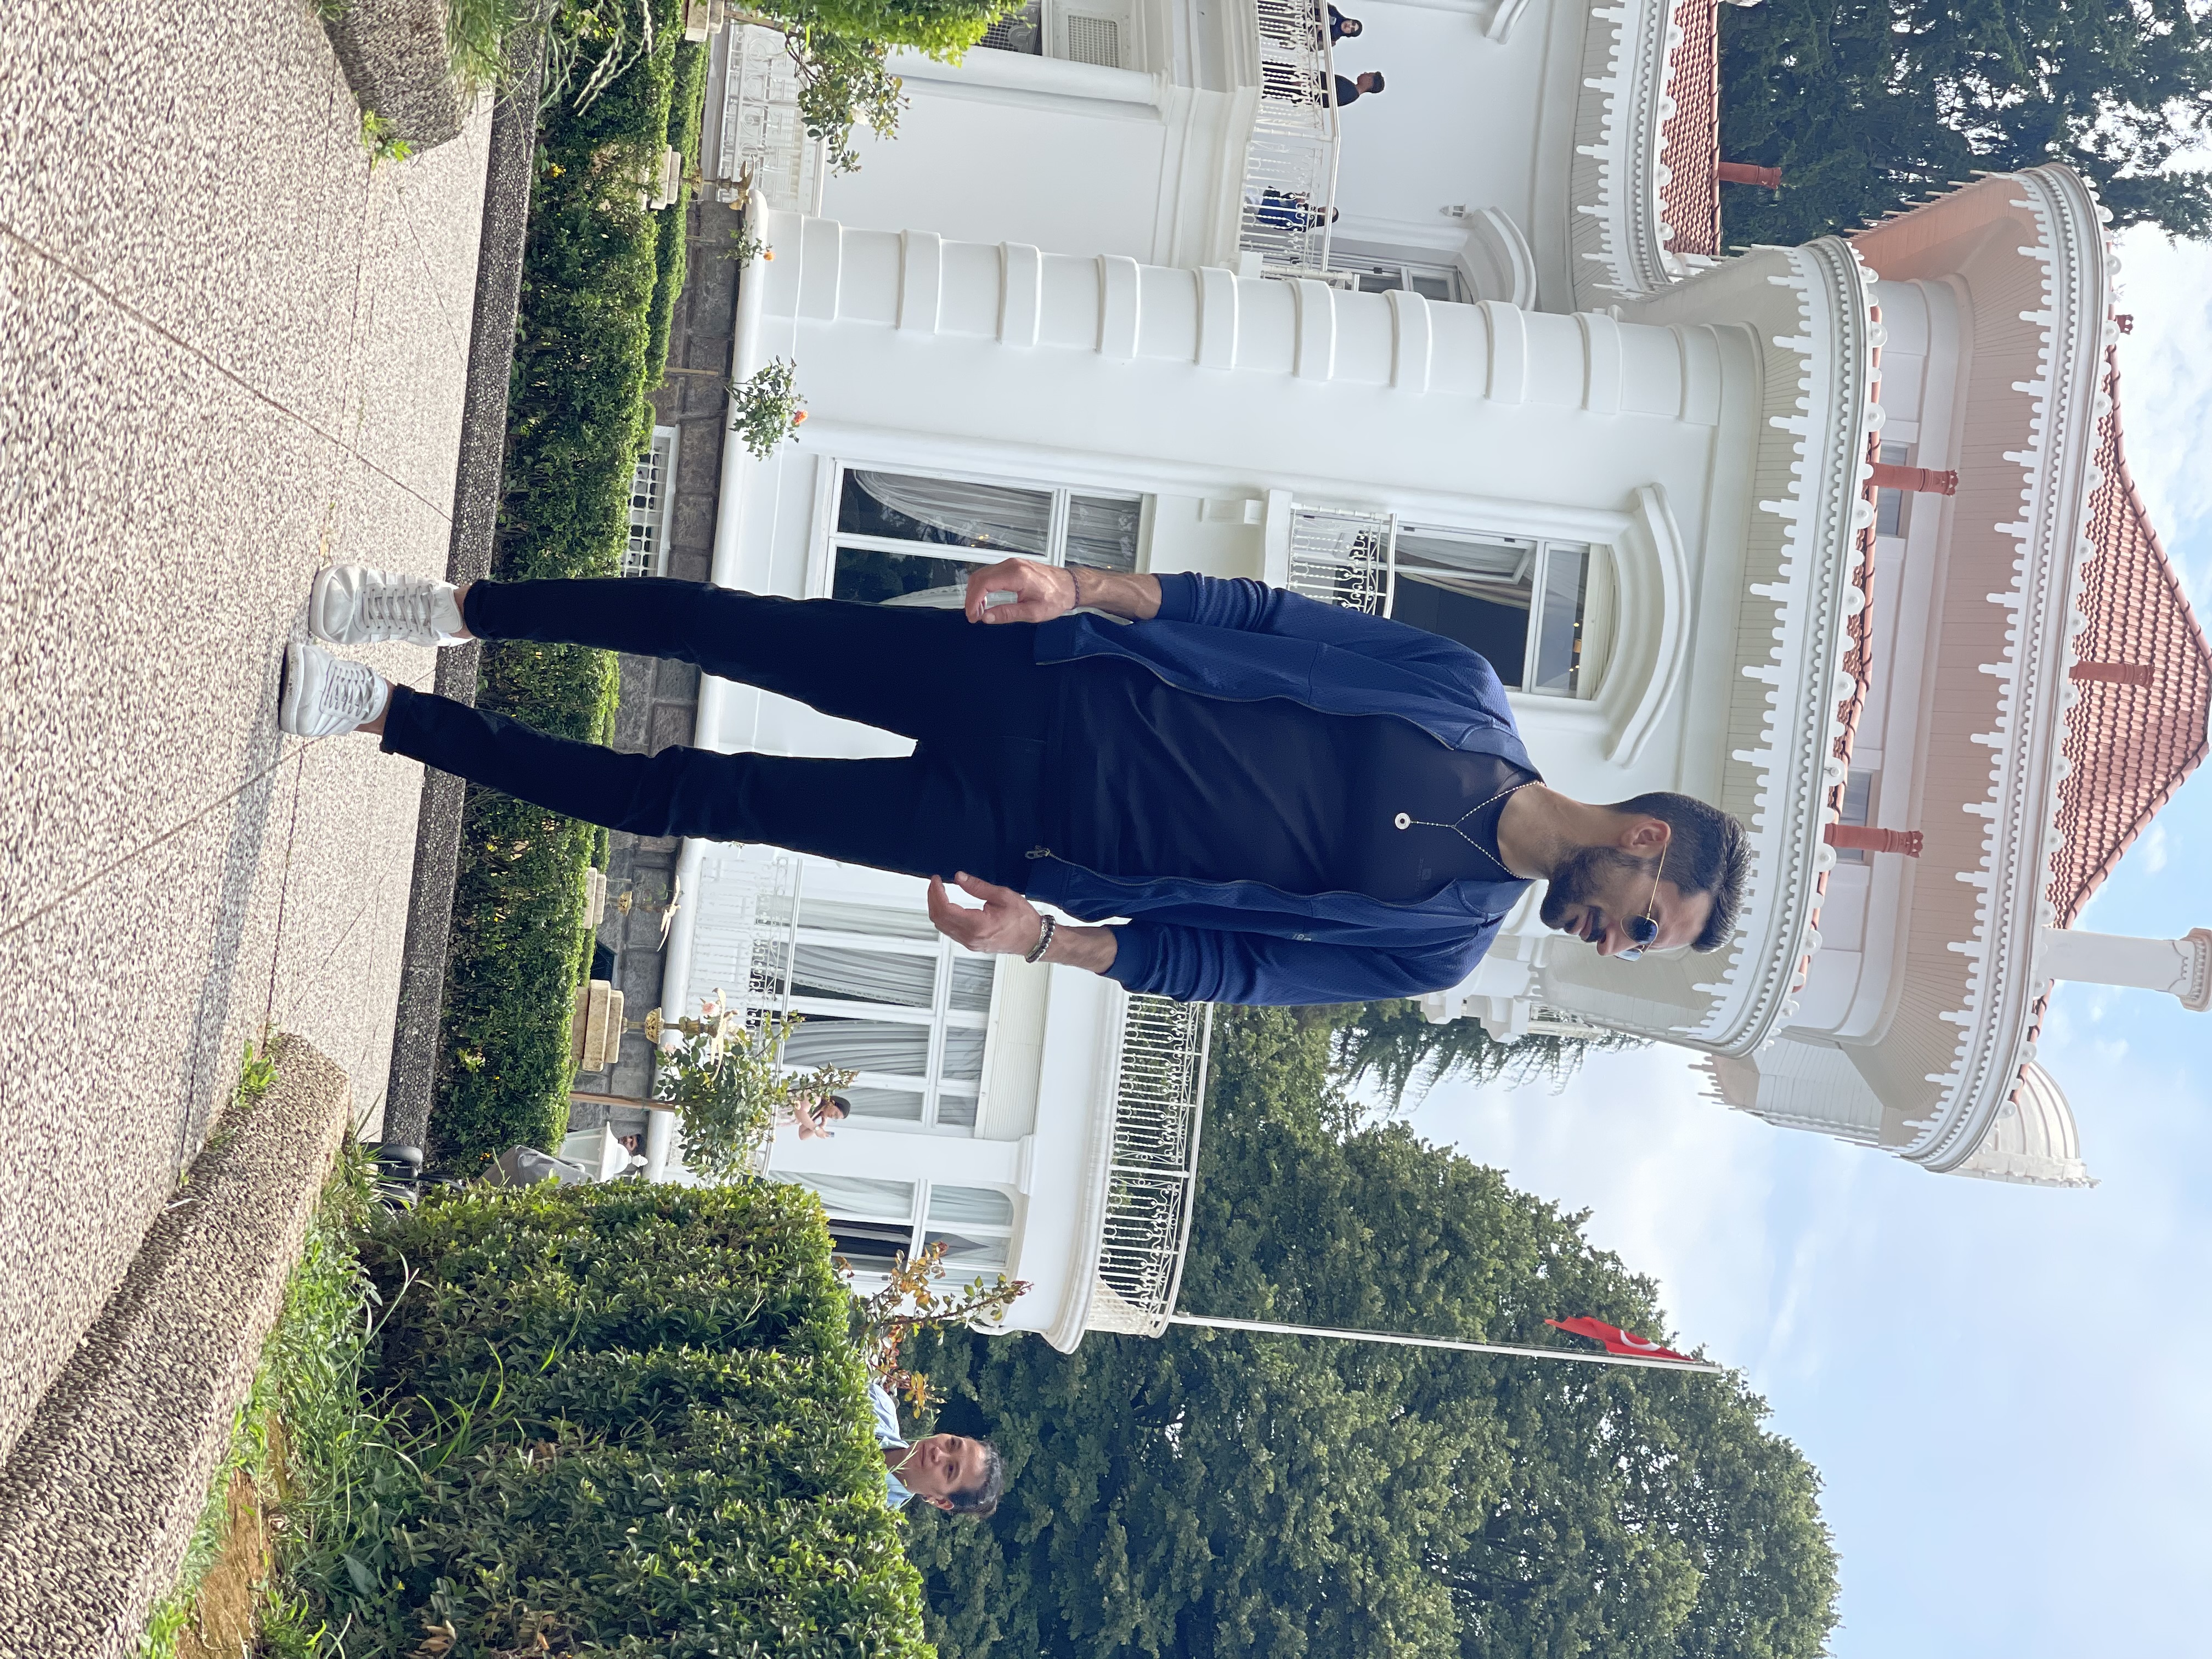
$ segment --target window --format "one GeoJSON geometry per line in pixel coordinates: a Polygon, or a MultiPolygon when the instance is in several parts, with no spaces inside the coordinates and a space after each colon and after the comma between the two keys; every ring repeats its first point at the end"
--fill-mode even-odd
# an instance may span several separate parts
{"type": "MultiPolygon", "coordinates": [[[[1894,537],[1905,535],[1908,520],[1908,493],[1901,489],[1884,488],[1876,491],[1876,528],[1878,536],[1894,537]]],[[[1885,465],[1911,465],[1912,447],[1900,443],[1882,443],[1878,449],[1879,459],[1885,465]]]]}
{"type": "Polygon", "coordinates": [[[1419,293],[1430,301],[1458,301],[1467,298],[1459,272],[1455,266],[1389,260],[1371,260],[1362,256],[1333,252],[1330,263],[1333,268],[1354,273],[1358,291],[1376,294],[1399,289],[1419,293]]]}
{"type": "Polygon", "coordinates": [[[835,1250],[859,1271],[888,1272],[896,1254],[915,1255],[917,1234],[923,1247],[943,1244],[948,1282],[960,1285],[974,1274],[1002,1271],[1010,1264],[1014,1211],[1012,1196],[1002,1188],[923,1182],[905,1182],[810,1172],[788,1177],[820,1197],[829,1215],[835,1250]]]}
{"type": "Polygon", "coordinates": [[[761,901],[761,921],[789,941],[779,997],[770,991],[770,1005],[805,1017],[787,1039],[782,1059],[795,1070],[829,1065],[859,1073],[846,1092],[855,1122],[912,1125],[970,1133],[978,1120],[996,957],[969,956],[936,932],[920,907],[909,911],[875,902],[775,895],[761,901]]]}
{"type": "Polygon", "coordinates": [[[1604,551],[1582,544],[1503,537],[1401,523],[1392,540],[1387,611],[1393,618],[1459,641],[1487,658],[1508,688],[1576,699],[1592,696],[1602,676],[1613,623],[1613,581],[1604,551]]]}
{"type": "Polygon", "coordinates": [[[672,500],[678,430],[672,427],[655,426],[648,446],[635,459],[628,508],[628,537],[620,572],[623,576],[659,575],[665,571],[669,510],[672,500]]]}
{"type": "Polygon", "coordinates": [[[1001,13],[989,26],[977,45],[982,48],[1042,56],[1043,34],[1042,0],[1028,0],[1028,3],[1015,10],[1001,13]]]}
{"type": "Polygon", "coordinates": [[[1136,569],[1143,498],[851,468],[843,472],[839,489],[830,596],[866,602],[958,606],[972,567],[1013,556],[1121,572],[1136,569]]]}
{"type": "MultiPolygon", "coordinates": [[[[1873,822],[1873,802],[1879,773],[1870,769],[1853,769],[1847,775],[1838,822],[1847,826],[1866,826],[1873,822]]],[[[1867,851],[1858,848],[1836,848],[1838,862],[1862,864],[1870,862],[1867,851]]]]}

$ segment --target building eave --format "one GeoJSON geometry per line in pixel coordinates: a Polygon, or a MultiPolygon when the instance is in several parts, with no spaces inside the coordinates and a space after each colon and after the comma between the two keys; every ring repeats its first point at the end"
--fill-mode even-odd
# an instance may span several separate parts
{"type": "MultiPolygon", "coordinates": [[[[1970,212],[1958,204],[1979,192],[1994,223],[2008,209],[2026,214],[2036,229],[2032,246],[2012,246],[2040,268],[2041,305],[2016,319],[2036,331],[2034,379],[2011,380],[2008,389],[2028,398],[2027,431],[1983,434],[1977,467],[2015,469],[2019,515],[1984,529],[1954,521],[1950,533],[1954,558],[1962,536],[1993,534],[2015,543],[2009,584],[1988,599],[2010,614],[1997,659],[1977,665],[1999,684],[1995,721],[1973,740],[1990,753],[1986,787],[1969,790],[1962,810],[1983,821],[1975,866],[1951,872],[1977,891],[1971,936],[1946,941],[1947,951],[1965,961],[1964,996],[1934,1018],[1958,1029],[1949,1069],[1926,1076],[1936,1094],[1928,1109],[1908,1121],[1900,1155],[1940,1172],[1954,1170],[1972,1158],[2031,1055],[2039,987],[2032,965],[2058,810],[2071,640],[2084,623],[2078,600],[2082,568],[2094,547],[2087,537],[2100,425],[2110,404],[2102,380],[2109,312],[2109,274],[2100,209],[2086,182],[2069,169],[2054,167],[1988,178],[1921,213],[1970,212]]],[[[1885,241],[1911,235],[1915,215],[1903,215],[1858,240],[1869,261],[1887,271],[1885,241]]],[[[1978,354],[1990,350],[1979,334],[2014,327],[2013,318],[1977,315],[1978,354]]]]}

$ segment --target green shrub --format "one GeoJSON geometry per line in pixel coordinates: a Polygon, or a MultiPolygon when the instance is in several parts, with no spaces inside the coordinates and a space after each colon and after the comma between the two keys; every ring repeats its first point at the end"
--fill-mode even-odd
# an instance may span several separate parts
{"type": "Polygon", "coordinates": [[[680,156],[684,179],[675,200],[657,212],[655,285],[649,309],[645,382],[648,387],[659,385],[665,375],[673,308],[683,289],[686,270],[687,222],[700,142],[708,58],[707,46],[685,40],[677,47],[667,143],[680,156]]]}
{"type": "MultiPolygon", "coordinates": [[[[635,460],[652,422],[647,392],[659,378],[673,295],[662,276],[664,246],[671,243],[678,285],[684,254],[681,204],[657,214],[640,204],[672,136],[696,149],[705,53],[681,40],[680,6],[659,0],[654,45],[580,110],[574,99],[555,99],[543,116],[525,262],[494,575],[508,580],[610,576],[620,572],[635,460]]],[[[517,1143],[553,1148],[567,1123],[570,1011],[592,943],[582,920],[586,866],[606,862],[606,832],[491,792],[471,788],[465,809],[432,1137],[442,1164],[467,1169],[517,1143]]],[[[562,737],[603,743],[611,734],[618,681],[611,654],[570,646],[509,643],[487,646],[477,704],[562,737]]],[[[593,13],[569,6],[552,26],[592,62],[593,13]]]]}
{"type": "Polygon", "coordinates": [[[869,1429],[864,1370],[848,1336],[849,1298],[832,1268],[819,1203],[797,1188],[755,1182],[703,1189],[623,1182],[602,1187],[444,1189],[373,1226],[362,1257],[387,1309],[365,1389],[382,1401],[381,1441],[364,1448],[296,1577],[313,1612],[355,1659],[412,1654],[430,1637],[454,1656],[543,1650],[691,1659],[923,1657],[918,1579],[884,1498],[883,1463],[869,1429]]]}

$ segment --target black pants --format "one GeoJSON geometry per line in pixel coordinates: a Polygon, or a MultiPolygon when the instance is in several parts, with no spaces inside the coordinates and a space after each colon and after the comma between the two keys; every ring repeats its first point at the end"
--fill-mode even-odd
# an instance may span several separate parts
{"type": "Polygon", "coordinates": [[[1032,625],[971,625],[959,611],[771,597],[663,579],[477,582],[468,591],[464,619],[484,640],[564,642],[674,659],[917,741],[911,758],[799,758],[672,746],[649,757],[562,739],[442,697],[395,686],[382,747],[574,818],[633,833],[762,843],[918,876],[968,872],[1017,889],[1024,886],[1025,852],[1039,842],[1039,789],[1051,705],[1049,673],[1034,663],[1032,625]]]}

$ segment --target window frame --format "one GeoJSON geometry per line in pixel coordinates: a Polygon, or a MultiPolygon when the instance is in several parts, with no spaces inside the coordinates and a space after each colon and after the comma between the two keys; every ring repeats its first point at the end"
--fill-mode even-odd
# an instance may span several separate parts
{"type": "MultiPolygon", "coordinates": [[[[910,1261],[933,1231],[957,1231],[978,1239],[1003,1239],[1006,1243],[1006,1261],[1001,1267],[975,1267],[972,1271],[978,1274],[1011,1272],[1016,1265],[1016,1246],[1024,1229],[1024,1195],[1017,1189],[998,1182],[943,1182],[919,1175],[909,1181],[892,1176],[915,1189],[904,1217],[841,1215],[823,1200],[833,1225],[838,1221],[889,1227],[905,1226],[909,1233],[906,1250],[910,1261]],[[1009,1219],[1004,1224],[931,1222],[931,1202],[939,1187],[970,1187],[1000,1194],[1007,1201],[1009,1219]]],[[[790,1172],[777,1178],[809,1187],[811,1177],[835,1172],[805,1170],[790,1172]]],[[[948,1258],[945,1273],[949,1281],[958,1285],[961,1264],[948,1258]]],[[[887,1276],[868,1268],[855,1268],[855,1277],[880,1279],[887,1276]]]]}
{"type": "Polygon", "coordinates": [[[1607,544],[1543,533],[1518,534],[1495,529],[1409,521],[1394,511],[1389,515],[1382,615],[1394,620],[1398,579],[1398,543],[1401,532],[1443,540],[1491,538],[1505,544],[1526,544],[1534,550],[1528,577],[1531,602],[1523,641],[1523,660],[1520,684],[1507,684],[1504,689],[1513,695],[1541,697],[1550,702],[1571,705],[1595,702],[1611,669],[1612,651],[1589,685],[1562,692],[1546,690],[1528,683],[1536,665],[1548,571],[1555,548],[1580,553],[1593,562],[1597,558],[1617,559],[1617,551],[1607,544]]]}
{"type": "Polygon", "coordinates": [[[1146,571],[1155,498],[1152,492],[1101,486],[1059,483],[1029,477],[982,474],[956,469],[840,456],[822,467],[806,592],[810,597],[831,597],[835,592],[838,551],[842,548],[898,554],[913,554],[981,567],[1010,557],[1034,559],[1057,568],[1065,568],[1072,500],[1076,496],[1135,501],[1139,508],[1133,572],[1146,571]],[[854,471],[878,471],[924,479],[1048,494],[1051,499],[1047,532],[1047,552],[1043,556],[1012,549],[981,549],[846,532],[838,528],[848,477],[854,471]]]}

